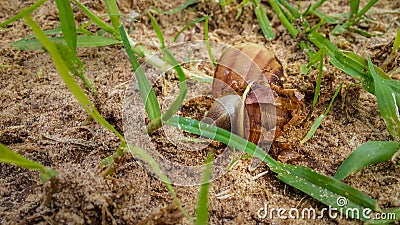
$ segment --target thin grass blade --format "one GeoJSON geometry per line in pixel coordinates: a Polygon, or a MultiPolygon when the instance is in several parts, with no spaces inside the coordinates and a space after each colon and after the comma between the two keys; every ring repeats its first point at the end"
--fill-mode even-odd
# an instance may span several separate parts
{"type": "Polygon", "coordinates": [[[174,37],[173,40],[175,42],[181,33],[186,30],[193,25],[199,22],[203,21],[208,17],[200,17],[202,18],[198,18],[191,21],[187,24],[180,30],[178,32],[174,37]]]}
{"type": "Polygon", "coordinates": [[[321,124],[323,120],[326,116],[323,114],[321,114],[315,121],[306,135],[300,142],[302,144],[306,142],[310,139],[312,138],[312,137],[315,133],[318,128],[321,124]]]}
{"type": "Polygon", "coordinates": [[[295,28],[293,26],[289,21],[288,19],[282,11],[277,1],[275,0],[269,0],[269,2],[271,6],[280,19],[282,23],[286,28],[292,37],[294,38],[297,36],[298,32],[299,31],[295,28]]]}
{"type": "MultiPolygon", "coordinates": [[[[320,88],[322,80],[322,73],[324,64],[323,63],[324,56],[324,52],[325,51],[321,50],[315,55],[318,55],[319,59],[318,71],[318,75],[316,83],[315,91],[313,100],[312,105],[313,109],[314,108],[318,100],[319,95],[320,91],[320,88]],[[321,54],[317,54],[320,52],[321,52],[321,54]]],[[[311,60],[310,61],[311,63],[311,60]]]]}
{"type": "Polygon", "coordinates": [[[355,17],[357,17],[360,1],[358,0],[350,0],[350,20],[351,20],[355,17]]]}
{"type": "Polygon", "coordinates": [[[212,163],[214,155],[212,152],[209,152],[207,156],[206,166],[205,167],[202,180],[202,184],[200,186],[199,194],[197,202],[196,217],[195,225],[201,225],[208,224],[209,216],[208,203],[208,199],[209,189],[212,172],[212,163]]]}
{"type": "Polygon", "coordinates": [[[141,95],[141,97],[145,105],[146,111],[150,120],[153,121],[161,117],[161,113],[160,109],[155,93],[145,75],[134,53],[130,44],[129,38],[125,30],[122,25],[119,28],[119,32],[121,36],[125,49],[128,55],[136,77],[138,82],[139,88],[141,95]]]}
{"type": "Polygon", "coordinates": [[[19,154],[11,150],[11,149],[4,145],[0,143],[0,162],[8,163],[16,165],[27,169],[34,170],[39,170],[40,172],[41,182],[45,183],[53,177],[57,175],[57,173],[54,169],[44,167],[43,165],[34,161],[27,159],[19,154]]]}
{"type": "Polygon", "coordinates": [[[397,31],[397,32],[394,42],[392,49],[392,50],[391,54],[394,54],[400,46],[400,27],[397,31]]]}
{"type": "Polygon", "coordinates": [[[400,149],[400,142],[382,141],[371,141],[366,143],[365,143],[360,146],[348,157],[346,159],[341,165],[338,169],[334,176],[334,179],[341,180],[353,173],[355,173],[366,167],[366,166],[375,164],[389,160],[393,155],[396,152],[400,149]]]}
{"type": "Polygon", "coordinates": [[[121,25],[120,20],[120,16],[116,0],[104,0],[107,9],[108,15],[109,15],[113,26],[115,30],[118,30],[119,26],[121,25]]]}
{"type": "Polygon", "coordinates": [[[173,55],[169,51],[166,46],[163,35],[155,18],[149,13],[149,16],[158,38],[161,44],[161,46],[167,62],[174,68],[177,74],[179,82],[180,91],[178,96],[168,108],[162,116],[163,117],[159,120],[152,121],[148,126],[148,132],[152,132],[161,127],[163,121],[166,121],[174,115],[179,109],[182,105],[187,93],[186,76],[179,63],[173,55]]]}
{"type": "Polygon", "coordinates": [[[166,11],[164,11],[161,13],[169,15],[178,13],[185,9],[191,5],[192,5],[198,2],[198,0],[189,0],[185,2],[185,3],[178,7],[172,10],[166,11]]]}
{"type": "Polygon", "coordinates": [[[312,13],[323,4],[326,0],[320,0],[314,4],[309,6],[306,11],[302,13],[303,16],[310,15],[308,14],[312,13]]]}
{"type": "Polygon", "coordinates": [[[294,18],[299,19],[301,16],[301,14],[289,3],[285,0],[279,0],[279,3],[285,7],[290,12],[294,18]]]}
{"type": "MultiPolygon", "coordinates": [[[[19,13],[4,22],[0,23],[0,28],[9,25],[11,23],[16,21],[24,17],[21,15],[23,14],[19,13]]],[[[22,10],[25,10],[30,13],[31,13],[39,7],[48,0],[40,0],[36,2],[29,7],[22,10]]]]}
{"type": "Polygon", "coordinates": [[[368,11],[369,11],[370,8],[378,2],[378,0],[371,0],[358,12],[357,17],[360,18],[368,11]]]}
{"type": "Polygon", "coordinates": [[[329,61],[336,67],[351,76],[362,82],[364,88],[369,92],[373,94],[375,93],[374,82],[372,76],[368,73],[368,69],[367,65],[362,64],[358,61],[353,58],[349,57],[345,54],[340,51],[334,44],[320,34],[314,31],[315,32],[311,32],[307,35],[309,40],[319,48],[326,48],[328,52],[326,52],[329,57],[329,61]]]}
{"type": "Polygon", "coordinates": [[[380,76],[376,73],[373,65],[370,58],[368,56],[368,63],[370,71],[374,79],[375,85],[375,93],[377,98],[379,110],[387,125],[388,130],[392,135],[400,137],[400,117],[399,113],[400,101],[400,81],[394,80],[385,79],[380,76]]]}
{"type": "Polygon", "coordinates": [[[217,65],[217,61],[216,61],[212,52],[209,40],[209,31],[208,26],[209,28],[208,24],[209,26],[208,20],[209,22],[209,16],[206,17],[204,32],[205,32],[205,40],[207,48],[208,54],[214,66],[215,66],[217,65]]]}
{"type": "Polygon", "coordinates": [[[63,35],[63,36],[68,47],[74,54],[76,53],[77,39],[77,35],[75,21],[73,12],[69,1],[63,0],[55,0],[58,9],[60,24],[61,22],[61,27],[63,35]]]}
{"type": "Polygon", "coordinates": [[[266,15],[265,9],[263,8],[261,4],[257,3],[256,4],[256,8],[255,6],[254,10],[262,31],[267,41],[275,38],[275,36],[273,32],[268,18],[266,15]]]}
{"type": "Polygon", "coordinates": [[[327,108],[324,113],[319,116],[316,120],[311,127],[309,131],[306,135],[300,142],[302,144],[309,140],[313,136],[317,129],[321,124],[323,120],[326,116],[330,110],[331,107],[340,90],[342,86],[342,84],[340,84],[338,88],[336,90],[327,108]]]}
{"type": "Polygon", "coordinates": [[[119,39],[120,37],[117,30],[106,23],[98,17],[91,11],[85,6],[77,0],[74,0],[74,1],[77,5],[91,20],[94,23],[100,28],[106,32],[112,35],[116,38],[119,39]]]}

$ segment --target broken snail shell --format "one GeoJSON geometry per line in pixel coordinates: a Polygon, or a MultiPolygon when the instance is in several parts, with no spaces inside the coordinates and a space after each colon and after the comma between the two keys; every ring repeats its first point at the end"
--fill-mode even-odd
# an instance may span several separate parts
{"type": "Polygon", "coordinates": [[[239,135],[256,144],[261,143],[272,143],[274,136],[282,135],[282,131],[286,129],[302,106],[303,95],[295,89],[284,89],[282,85],[284,78],[283,68],[281,64],[272,53],[262,46],[259,45],[246,43],[235,47],[231,47],[225,50],[221,57],[215,70],[212,90],[213,96],[216,100],[212,105],[206,116],[214,122],[216,126],[228,130],[239,135]]]}

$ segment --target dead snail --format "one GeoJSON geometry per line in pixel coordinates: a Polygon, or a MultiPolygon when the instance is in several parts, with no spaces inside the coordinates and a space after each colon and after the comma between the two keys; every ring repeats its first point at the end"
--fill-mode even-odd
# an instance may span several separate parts
{"type": "Polygon", "coordinates": [[[217,99],[212,105],[206,116],[208,121],[212,120],[216,126],[233,132],[256,144],[261,143],[272,143],[274,136],[278,136],[292,123],[302,106],[303,95],[295,89],[284,89],[282,85],[284,79],[283,68],[281,64],[270,51],[259,45],[246,43],[235,47],[231,47],[225,50],[219,61],[214,74],[214,79],[212,89],[213,97],[217,99]]]}

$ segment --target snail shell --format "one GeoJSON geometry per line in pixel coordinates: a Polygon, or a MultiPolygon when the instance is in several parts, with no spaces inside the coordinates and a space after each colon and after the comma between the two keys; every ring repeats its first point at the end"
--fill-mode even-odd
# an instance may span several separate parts
{"type": "Polygon", "coordinates": [[[261,143],[269,143],[273,141],[274,136],[281,135],[285,125],[293,118],[292,113],[300,108],[302,104],[301,101],[303,97],[297,90],[283,88],[282,84],[284,80],[283,68],[281,64],[272,53],[265,48],[259,45],[246,43],[235,47],[231,47],[225,50],[221,57],[215,70],[212,90],[213,96],[216,100],[211,107],[206,116],[214,121],[215,125],[221,128],[228,130],[239,135],[256,144],[261,143]]]}

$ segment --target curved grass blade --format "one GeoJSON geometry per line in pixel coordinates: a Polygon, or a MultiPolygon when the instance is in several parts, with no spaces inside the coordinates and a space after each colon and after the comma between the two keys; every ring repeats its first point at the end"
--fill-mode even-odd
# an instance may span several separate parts
{"type": "Polygon", "coordinates": [[[4,145],[0,143],[0,162],[8,163],[16,165],[27,169],[34,170],[39,170],[40,172],[40,176],[42,183],[45,183],[53,177],[57,175],[57,173],[54,169],[50,168],[47,168],[41,164],[31,160],[25,158],[19,154],[11,150],[11,149],[4,145]]]}
{"type": "Polygon", "coordinates": [[[146,111],[150,120],[153,121],[161,117],[161,113],[160,109],[155,93],[145,75],[134,53],[130,44],[129,37],[126,32],[122,24],[119,28],[119,32],[121,36],[124,46],[129,58],[137,79],[142,99],[144,103],[146,111]]]}
{"type": "Polygon", "coordinates": [[[314,13],[318,7],[319,8],[326,0],[320,0],[314,4],[309,6],[306,11],[301,14],[304,16],[305,16],[311,13],[314,13]]]}
{"type": "Polygon", "coordinates": [[[313,124],[309,131],[306,135],[300,142],[302,144],[309,140],[313,136],[317,129],[319,127],[323,120],[329,112],[332,105],[340,90],[342,86],[342,84],[340,84],[338,88],[336,90],[327,108],[324,113],[319,116],[313,124]]]}
{"type": "Polygon", "coordinates": [[[274,172],[278,174],[278,178],[290,185],[295,187],[323,203],[330,206],[338,206],[337,199],[340,197],[344,197],[349,201],[348,205],[344,207],[345,210],[354,207],[358,209],[369,208],[376,211],[380,211],[376,201],[364,193],[354,188],[335,179],[319,174],[312,170],[306,167],[294,166],[281,163],[275,160],[256,145],[242,138],[237,135],[223,129],[195,120],[177,116],[175,116],[166,122],[170,125],[192,133],[217,140],[234,148],[239,149],[264,161],[270,168],[274,172]]]}
{"type": "Polygon", "coordinates": [[[285,7],[290,12],[294,18],[299,19],[301,16],[301,14],[289,3],[285,0],[279,0],[279,3],[285,7]]]}
{"type": "Polygon", "coordinates": [[[209,216],[208,203],[208,199],[209,189],[212,171],[212,163],[214,155],[212,152],[209,152],[207,156],[206,166],[205,167],[201,185],[200,186],[199,194],[197,202],[196,217],[195,225],[199,225],[208,224],[209,216]]]}
{"type": "Polygon", "coordinates": [[[27,24],[29,25],[37,37],[50,54],[55,65],[61,77],[68,88],[79,103],[90,115],[93,118],[103,126],[111,131],[116,134],[121,141],[121,145],[125,145],[125,140],[123,136],[110,124],[103,118],[86,95],[73,78],[70,74],[68,68],[65,64],[55,44],[51,42],[43,31],[35,21],[30,17],[29,12],[22,10],[21,13],[25,19],[27,24]]]}
{"type": "Polygon", "coordinates": [[[394,80],[385,79],[377,74],[375,71],[374,66],[371,61],[370,57],[368,57],[368,65],[371,73],[374,79],[375,85],[375,92],[378,103],[379,110],[387,125],[388,130],[392,135],[400,137],[400,117],[399,113],[400,101],[400,81],[394,80]]]}
{"type": "MultiPolygon", "coordinates": [[[[11,23],[16,21],[22,18],[23,17],[21,13],[19,13],[4,22],[0,23],[0,28],[9,25],[11,23]]],[[[29,7],[22,10],[28,11],[27,12],[31,13],[39,7],[48,0],[40,0],[36,2],[29,7]]]]}
{"type": "Polygon", "coordinates": [[[117,30],[106,23],[98,17],[91,11],[85,6],[77,0],[74,0],[74,1],[77,5],[92,21],[94,23],[100,28],[106,32],[112,35],[116,38],[119,39],[120,37],[117,30]]]}
{"type": "Polygon", "coordinates": [[[197,3],[199,1],[197,0],[189,0],[177,8],[173,9],[174,10],[164,11],[160,13],[169,15],[174,14],[180,12],[188,7],[193,4],[197,3]]]}
{"type": "Polygon", "coordinates": [[[180,91],[178,96],[159,119],[152,121],[148,126],[148,132],[150,133],[156,130],[162,126],[162,121],[166,121],[174,115],[178,111],[182,104],[186,96],[187,92],[186,80],[186,76],[181,67],[179,63],[175,58],[169,51],[166,46],[163,35],[155,18],[149,13],[149,16],[158,38],[161,44],[162,50],[165,56],[166,60],[175,70],[178,76],[179,84],[180,91]]]}
{"type": "Polygon", "coordinates": [[[357,17],[360,18],[374,5],[379,1],[377,0],[371,0],[360,10],[359,11],[357,14],[357,17]]]}
{"type": "Polygon", "coordinates": [[[375,164],[389,160],[393,155],[396,152],[400,149],[400,142],[382,141],[372,141],[365,143],[360,146],[348,157],[346,159],[341,165],[334,176],[335,179],[340,180],[344,179],[351,174],[359,171],[369,165],[375,164]]]}
{"type": "Polygon", "coordinates": [[[200,17],[202,18],[198,18],[191,21],[187,24],[180,30],[178,32],[174,37],[173,40],[173,42],[175,42],[181,33],[186,30],[191,26],[206,19],[208,17],[200,17]]]}
{"type": "Polygon", "coordinates": [[[69,1],[61,0],[55,0],[58,9],[60,24],[61,22],[61,27],[63,35],[63,36],[68,47],[74,54],[76,53],[77,39],[77,35],[74,16],[71,6],[69,1]]]}

